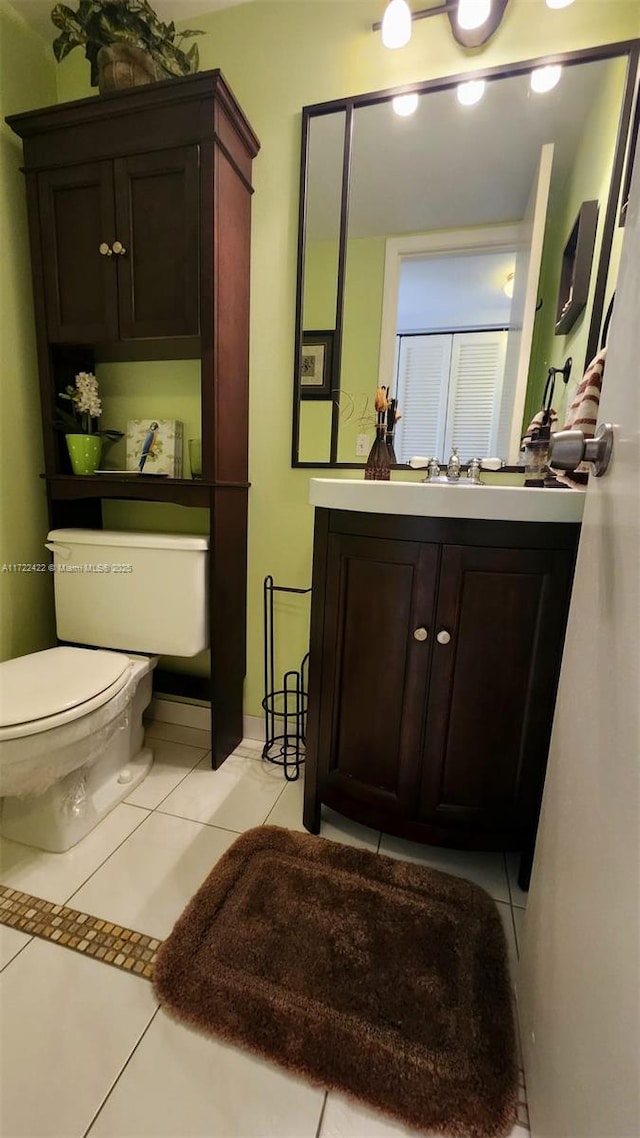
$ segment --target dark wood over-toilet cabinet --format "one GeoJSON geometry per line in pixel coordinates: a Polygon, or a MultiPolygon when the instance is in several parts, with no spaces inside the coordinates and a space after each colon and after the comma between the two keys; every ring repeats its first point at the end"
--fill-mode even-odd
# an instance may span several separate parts
{"type": "Polygon", "coordinates": [[[52,526],[102,526],[101,500],[117,498],[169,502],[210,510],[209,606],[211,675],[206,681],[163,673],[158,678],[159,690],[212,699],[213,765],[218,766],[242,738],[242,694],[245,669],[249,299],[251,168],[260,144],[219,71],[209,72],[13,116],[6,121],[23,140],[35,306],[49,518],[52,526]],[[139,477],[134,480],[113,474],[76,477],[71,472],[63,434],[55,428],[57,395],[79,370],[93,370],[97,360],[200,359],[201,367],[202,480],[139,477]]]}
{"type": "Polygon", "coordinates": [[[318,833],[321,803],[376,829],[418,841],[459,848],[523,850],[521,881],[526,888],[544,778],[579,527],[572,525],[406,517],[316,509],[304,821],[308,829],[318,833]]]}

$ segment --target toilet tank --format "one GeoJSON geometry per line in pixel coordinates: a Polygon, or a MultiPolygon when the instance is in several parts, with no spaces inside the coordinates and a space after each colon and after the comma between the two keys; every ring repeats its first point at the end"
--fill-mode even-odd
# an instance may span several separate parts
{"type": "Polygon", "coordinates": [[[80,644],[157,654],[192,656],[208,647],[208,538],[203,536],[76,529],[55,529],[48,534],[47,547],[52,550],[57,632],[59,639],[80,644]]]}

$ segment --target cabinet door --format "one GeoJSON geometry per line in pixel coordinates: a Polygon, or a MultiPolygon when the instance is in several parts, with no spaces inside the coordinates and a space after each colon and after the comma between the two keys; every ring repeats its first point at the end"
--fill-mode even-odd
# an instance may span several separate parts
{"type": "Polygon", "coordinates": [[[113,339],[117,334],[117,303],[115,257],[99,253],[101,244],[111,247],[115,233],[112,162],[98,162],[43,172],[38,175],[38,196],[48,338],[52,342],[88,343],[113,339]]]}
{"type": "Polygon", "coordinates": [[[438,546],[331,534],[328,539],[324,629],[321,666],[322,672],[318,742],[318,767],[322,798],[337,809],[355,800],[395,816],[407,817],[418,792],[421,731],[431,652],[431,637],[438,556],[438,546]]]}
{"type": "Polygon", "coordinates": [[[199,249],[199,150],[196,145],[115,160],[114,165],[116,202],[117,238],[124,250],[117,255],[120,339],[190,335],[197,335],[199,330],[198,295],[199,249]]]}
{"type": "Polygon", "coordinates": [[[434,633],[434,656],[426,723],[419,819],[440,827],[481,832],[517,831],[526,827],[535,811],[542,786],[562,644],[571,573],[572,554],[562,551],[496,549],[444,546],[434,633]]]}

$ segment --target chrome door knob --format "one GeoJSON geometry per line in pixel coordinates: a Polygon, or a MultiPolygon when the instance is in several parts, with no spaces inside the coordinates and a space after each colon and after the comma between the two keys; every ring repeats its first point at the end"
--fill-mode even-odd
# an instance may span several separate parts
{"type": "Polygon", "coordinates": [[[109,245],[105,242],[102,242],[99,247],[99,253],[103,256],[111,256],[113,251],[109,245]]]}
{"type": "Polygon", "coordinates": [[[561,470],[574,471],[581,462],[591,462],[596,478],[604,475],[608,468],[613,451],[614,433],[612,425],[603,423],[599,428],[594,439],[585,439],[583,432],[579,429],[557,432],[551,435],[549,465],[561,470]]]}
{"type": "Polygon", "coordinates": [[[415,640],[421,642],[425,642],[428,638],[428,633],[427,629],[423,627],[415,628],[413,635],[415,640]]]}
{"type": "Polygon", "coordinates": [[[436,638],[439,644],[444,645],[449,644],[451,640],[451,636],[449,632],[445,630],[442,630],[438,633],[436,638]]]}
{"type": "Polygon", "coordinates": [[[120,241],[115,240],[112,247],[113,251],[116,255],[123,256],[126,254],[126,249],[120,241]]]}

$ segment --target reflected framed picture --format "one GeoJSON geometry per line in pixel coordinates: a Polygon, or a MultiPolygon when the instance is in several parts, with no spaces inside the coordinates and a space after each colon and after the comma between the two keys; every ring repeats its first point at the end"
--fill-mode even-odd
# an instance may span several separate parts
{"type": "Polygon", "coordinates": [[[302,335],[300,381],[300,394],[302,399],[331,399],[333,364],[333,352],[335,332],[331,329],[321,331],[305,331],[302,335]]]}

